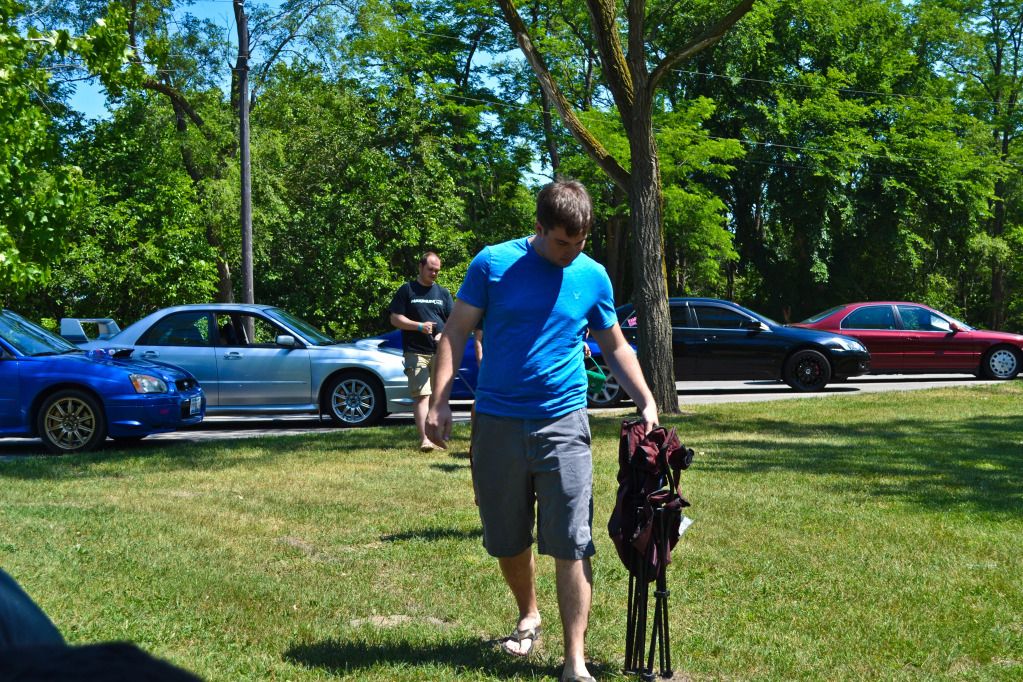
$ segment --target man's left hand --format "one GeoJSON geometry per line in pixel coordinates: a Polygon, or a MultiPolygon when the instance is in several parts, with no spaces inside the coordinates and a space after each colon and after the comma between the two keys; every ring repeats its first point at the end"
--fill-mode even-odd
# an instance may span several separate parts
{"type": "Polygon", "coordinates": [[[645,433],[649,434],[652,430],[658,426],[658,416],[656,406],[652,405],[649,405],[640,412],[645,425],[645,433]]]}

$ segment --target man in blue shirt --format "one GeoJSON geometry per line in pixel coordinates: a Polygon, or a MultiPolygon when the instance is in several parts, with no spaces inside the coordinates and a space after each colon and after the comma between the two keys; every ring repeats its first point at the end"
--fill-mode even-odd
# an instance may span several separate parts
{"type": "Polygon", "coordinates": [[[485,326],[484,353],[476,390],[476,422],[473,435],[473,482],[479,506],[486,551],[496,557],[518,607],[519,620],[503,646],[508,653],[521,656],[532,653],[542,621],[537,606],[532,532],[536,523],[538,553],[554,556],[559,607],[564,631],[565,663],[562,681],[591,681],[584,658],[584,640],[592,594],[592,469],[584,365],[584,337],[588,327],[615,376],[635,402],[649,430],[657,424],[656,407],[633,352],[616,322],[611,283],[603,267],[582,253],[592,222],[592,204],[581,183],[561,180],[546,185],[538,195],[535,234],[484,248],[472,261],[438,345],[434,392],[426,427],[428,437],[443,443],[451,433],[451,412],[448,404],[456,358],[461,358],[467,338],[482,318],[485,326]]]}

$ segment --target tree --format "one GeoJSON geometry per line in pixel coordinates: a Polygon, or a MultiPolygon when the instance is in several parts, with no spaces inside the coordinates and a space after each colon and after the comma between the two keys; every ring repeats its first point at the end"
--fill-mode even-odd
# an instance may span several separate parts
{"type": "Polygon", "coordinates": [[[1013,293],[1011,286],[1014,280],[1023,286],[1023,274],[1012,269],[1012,243],[1018,241],[1023,224],[1018,218],[1023,208],[1023,194],[1019,183],[1020,169],[1017,140],[1023,132],[1023,6],[1017,1],[993,0],[929,0],[915,4],[915,13],[921,27],[922,53],[933,68],[950,74],[950,90],[956,94],[960,109],[989,124],[991,148],[1002,171],[994,183],[986,234],[980,246],[986,253],[990,274],[988,323],[995,329],[1003,328],[1013,293]]]}
{"type": "Polygon", "coordinates": [[[0,0],[0,160],[0,283],[10,291],[16,291],[45,280],[54,261],[62,252],[67,229],[84,196],[81,173],[62,158],[47,102],[51,90],[48,64],[54,56],[62,58],[75,54],[80,55],[94,72],[118,67],[124,55],[124,45],[119,39],[125,16],[115,6],[104,19],[97,20],[81,37],[72,37],[68,31],[41,32],[30,28],[22,34],[17,21],[24,8],[13,0],[0,0]]]}
{"type": "Polygon", "coordinates": [[[882,0],[841,5],[823,0],[786,0],[768,6],[732,31],[714,51],[703,53],[686,71],[673,74],[664,91],[713,98],[717,108],[705,126],[711,137],[741,140],[747,152],[727,178],[706,180],[728,206],[740,258],[733,273],[735,298],[770,315],[797,320],[837,303],[875,298],[919,299],[956,312],[974,310],[976,272],[981,264],[974,237],[982,230],[997,160],[983,148],[982,125],[957,107],[948,82],[917,55],[922,38],[900,4],[882,0]]]}
{"type": "Polygon", "coordinates": [[[678,413],[678,403],[674,376],[664,254],[661,172],[653,126],[656,89],[666,75],[679,64],[713,45],[752,8],[754,0],[743,0],[692,40],[660,57],[656,47],[658,22],[661,10],[670,12],[673,4],[657,5],[649,13],[646,0],[629,0],[626,9],[626,49],[622,48],[618,4],[613,0],[587,0],[592,32],[597,45],[606,86],[612,97],[629,145],[629,160],[616,159],[578,117],[554,80],[512,0],[498,0],[508,25],[536,76],[547,99],[552,102],[563,122],[590,157],[627,196],[629,201],[635,305],[643,321],[638,334],[640,364],[649,382],[659,410],[665,413],[678,413]]]}
{"type": "Polygon", "coordinates": [[[455,142],[444,136],[434,120],[436,103],[421,100],[412,93],[364,92],[356,83],[327,81],[317,70],[279,66],[266,84],[254,120],[254,166],[276,170],[256,174],[254,223],[261,238],[256,251],[262,290],[267,299],[305,316],[343,338],[382,330],[386,305],[397,286],[415,272],[415,263],[426,248],[438,252],[446,264],[456,264],[442,272],[449,280],[463,273],[468,257],[465,243],[469,236],[459,229],[465,207],[458,196],[456,179],[442,163],[455,142]]]}
{"type": "Polygon", "coordinates": [[[82,169],[85,199],[66,237],[66,253],[53,267],[51,280],[25,297],[26,304],[46,317],[80,316],[112,317],[125,324],[164,306],[209,300],[215,295],[217,282],[216,255],[205,239],[208,208],[200,203],[190,177],[176,161],[180,152],[172,125],[173,112],[162,98],[143,91],[127,98],[108,121],[100,121],[69,148],[68,159],[82,169]]]}

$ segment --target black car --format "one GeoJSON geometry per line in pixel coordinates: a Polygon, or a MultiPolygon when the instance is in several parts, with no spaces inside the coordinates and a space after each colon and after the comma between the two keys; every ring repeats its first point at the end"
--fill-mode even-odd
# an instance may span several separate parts
{"type": "MultiPolygon", "coordinates": [[[[855,339],[838,334],[782,325],[732,302],[708,298],[669,298],[675,376],[677,380],[746,380],[755,379],[782,380],[797,391],[819,391],[829,382],[863,374],[869,370],[869,354],[864,345],[855,339]]],[[[627,340],[635,347],[639,321],[632,303],[617,308],[618,319],[627,340]]],[[[589,396],[591,406],[616,405],[624,396],[624,391],[612,380],[603,391],[589,396]]],[[[596,355],[597,362],[606,370],[603,359],[596,355]]]]}

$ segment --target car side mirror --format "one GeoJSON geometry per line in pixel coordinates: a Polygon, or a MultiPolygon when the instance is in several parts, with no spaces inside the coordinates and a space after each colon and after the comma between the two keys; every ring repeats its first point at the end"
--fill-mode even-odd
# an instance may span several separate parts
{"type": "Polygon", "coordinates": [[[275,337],[275,344],[279,346],[290,347],[296,347],[296,340],[294,336],[285,334],[282,334],[275,337]]]}
{"type": "Polygon", "coordinates": [[[762,322],[758,320],[750,319],[743,323],[743,328],[749,331],[756,332],[762,331],[766,331],[766,326],[762,322]]]}
{"type": "Polygon", "coordinates": [[[957,333],[962,331],[962,327],[957,323],[956,322],[952,322],[951,324],[950,322],[950,330],[952,334],[957,333]]]}

